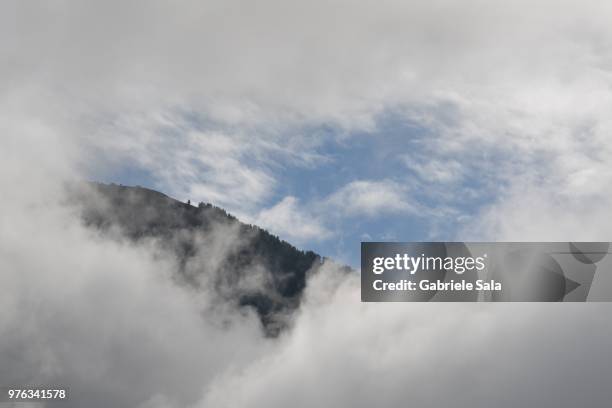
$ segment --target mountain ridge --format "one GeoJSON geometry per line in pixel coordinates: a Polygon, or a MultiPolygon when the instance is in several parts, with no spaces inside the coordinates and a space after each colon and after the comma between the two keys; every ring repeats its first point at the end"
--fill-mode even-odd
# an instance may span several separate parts
{"type": "MultiPolygon", "coordinates": [[[[79,209],[79,214],[85,225],[107,233],[117,228],[122,235],[135,242],[150,238],[158,240],[163,248],[177,257],[181,279],[197,288],[203,281],[214,287],[215,293],[241,308],[252,308],[256,311],[267,334],[274,336],[287,326],[287,317],[298,308],[309,275],[319,271],[324,262],[334,262],[312,251],[303,251],[258,226],[242,222],[222,208],[202,202],[195,206],[180,201],[158,191],[139,186],[129,186],[91,182],[69,189],[69,201],[79,209]]],[[[349,271],[349,267],[345,266],[340,270],[349,271]]]]}

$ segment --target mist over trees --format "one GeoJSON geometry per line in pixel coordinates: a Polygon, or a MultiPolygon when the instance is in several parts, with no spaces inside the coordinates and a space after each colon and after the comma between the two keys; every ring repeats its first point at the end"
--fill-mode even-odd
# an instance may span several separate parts
{"type": "Polygon", "coordinates": [[[259,227],[243,223],[223,209],[208,203],[200,202],[197,207],[171,198],[159,192],[141,187],[131,187],[112,184],[86,183],[69,187],[71,204],[76,206],[83,221],[86,225],[106,233],[117,233],[134,242],[152,240],[164,250],[172,252],[176,257],[179,267],[179,280],[192,288],[208,290],[212,287],[217,295],[241,308],[252,308],[256,311],[267,334],[274,336],[287,325],[288,315],[298,307],[309,274],[318,272],[324,259],[312,251],[299,250],[287,242],[259,227]]]}

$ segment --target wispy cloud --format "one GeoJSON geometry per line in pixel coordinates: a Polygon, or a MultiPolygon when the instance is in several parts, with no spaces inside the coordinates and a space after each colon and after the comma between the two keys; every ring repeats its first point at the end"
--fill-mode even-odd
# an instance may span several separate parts
{"type": "MultiPolygon", "coordinates": [[[[421,178],[458,185],[461,180],[487,177],[488,200],[501,199],[512,178],[538,180],[566,198],[587,194],[601,201],[612,202],[605,188],[612,176],[606,166],[612,149],[609,142],[612,78],[609,73],[612,33],[608,19],[610,5],[604,2],[516,2],[482,7],[479,1],[434,5],[423,2],[366,2],[347,8],[342,2],[324,5],[314,0],[289,10],[281,1],[263,1],[252,14],[236,11],[250,8],[238,1],[187,2],[177,6],[154,0],[145,11],[137,2],[123,2],[120,19],[114,3],[65,3],[44,8],[10,2],[4,3],[1,43],[13,62],[3,65],[3,111],[50,129],[76,151],[94,145],[100,147],[84,164],[94,175],[113,156],[133,161],[150,176],[155,186],[181,198],[209,200],[253,215],[269,205],[284,168],[276,162],[314,166],[326,156],[309,142],[313,132],[300,132],[310,127],[331,126],[345,143],[353,131],[368,132],[386,143],[377,126],[389,111],[428,130],[430,141],[427,160],[411,160],[411,170],[421,178]],[[216,124],[212,128],[192,128],[174,113],[187,112],[216,124]],[[469,165],[478,160],[487,163],[483,168],[469,165]]],[[[349,181],[391,179],[401,183],[398,173],[379,175],[361,175],[349,181]]],[[[371,212],[371,199],[355,206],[365,213],[371,212]]],[[[444,188],[432,186],[433,196],[443,197],[444,188]]],[[[24,122],[9,124],[5,118],[4,128],[22,127],[24,122]]]]}
{"type": "Polygon", "coordinates": [[[292,196],[287,196],[273,206],[260,212],[254,220],[255,224],[263,226],[271,231],[297,243],[314,242],[330,238],[332,232],[325,225],[325,221],[312,214],[308,209],[299,204],[299,200],[292,196]]]}
{"type": "Polygon", "coordinates": [[[330,207],[330,211],[340,216],[346,216],[350,217],[359,216],[379,216],[391,213],[413,213],[417,211],[416,207],[410,198],[409,192],[406,186],[390,180],[357,180],[349,183],[333,193],[324,201],[323,205],[330,207]]]}

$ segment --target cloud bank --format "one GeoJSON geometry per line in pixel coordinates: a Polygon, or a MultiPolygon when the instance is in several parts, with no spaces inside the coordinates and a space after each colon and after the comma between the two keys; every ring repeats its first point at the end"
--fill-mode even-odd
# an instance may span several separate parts
{"type": "Polygon", "coordinates": [[[75,406],[210,407],[341,406],[544,406],[609,406],[611,324],[606,320],[609,305],[360,305],[355,277],[330,282],[334,273],[322,274],[309,283],[307,298],[290,331],[277,341],[263,338],[253,317],[224,311],[217,315],[201,315],[212,299],[177,287],[171,279],[174,259],[158,254],[153,246],[132,246],[100,237],[83,228],[60,203],[62,182],[88,175],[107,174],[124,165],[151,178],[151,184],[179,198],[209,199],[280,229],[294,222],[296,238],[317,236],[329,229],[325,221],[307,222],[312,211],[329,197],[355,216],[381,212],[381,198],[420,190],[464,224],[455,234],[461,239],[572,240],[610,240],[610,112],[612,107],[609,5],[602,2],[422,2],[244,2],[234,1],[182,2],[68,2],[4,2],[0,8],[0,45],[4,52],[0,72],[0,185],[5,196],[0,205],[0,382],[59,382],[73,387],[75,406]],[[350,143],[355,131],[386,139],[377,132],[388,113],[427,130],[416,151],[398,147],[396,157],[407,173],[394,175],[370,198],[357,194],[366,179],[348,181],[327,194],[313,194],[312,202],[277,196],[280,175],[289,167],[310,168],[335,157],[321,152],[326,143],[350,143]],[[473,209],[462,208],[463,199],[483,196],[492,197],[473,209]],[[330,136],[308,130],[322,125],[334,130],[330,136]]]}
{"type": "MultiPolygon", "coordinates": [[[[345,2],[294,4],[268,0],[255,6],[236,1],[183,2],[180,7],[159,0],[141,8],[138,2],[87,2],[38,3],[5,2],[2,43],[8,63],[3,65],[5,104],[53,125],[56,131],[98,156],[122,157],[152,174],[154,184],[183,198],[210,198],[223,205],[252,211],[274,197],[277,161],[309,163],[317,159],[318,136],[303,130],[305,126],[328,124],[344,130],[375,130],[384,112],[395,111],[406,120],[423,125],[433,133],[426,152],[442,160],[458,155],[460,167],[472,168],[474,160],[483,162],[493,178],[504,178],[508,171],[556,183],[557,191],[598,193],[596,177],[604,186],[607,176],[610,85],[608,44],[612,37],[607,19],[609,6],[600,2],[515,2],[508,4],[473,1],[459,5],[452,2],[365,2],[358,5],[345,2]]],[[[86,159],[86,169],[94,165],[86,159]]]]}

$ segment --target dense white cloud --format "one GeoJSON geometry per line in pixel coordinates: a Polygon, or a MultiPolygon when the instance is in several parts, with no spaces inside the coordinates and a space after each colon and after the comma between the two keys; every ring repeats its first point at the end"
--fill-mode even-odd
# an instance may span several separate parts
{"type": "Polygon", "coordinates": [[[592,304],[560,309],[552,305],[520,304],[360,304],[359,277],[350,277],[340,282],[321,275],[311,280],[306,302],[294,331],[282,341],[275,353],[259,360],[247,368],[216,379],[199,407],[310,407],[315,406],[370,407],[424,406],[485,407],[495,406],[501,408],[521,406],[566,407],[583,404],[605,408],[612,394],[602,379],[612,374],[607,350],[612,328],[606,318],[607,305],[592,304]]]}
{"type": "Polygon", "coordinates": [[[182,406],[200,398],[202,385],[232,364],[243,364],[266,351],[274,343],[263,341],[256,316],[227,312],[228,308],[215,307],[216,312],[202,313],[210,309],[214,300],[208,291],[189,291],[177,284],[173,276],[177,261],[152,244],[134,245],[101,236],[84,228],[71,210],[63,205],[64,197],[61,181],[70,178],[71,167],[70,152],[43,126],[27,126],[27,131],[10,129],[0,141],[0,184],[6,193],[0,207],[0,383],[7,385],[45,384],[71,387],[75,404],[102,407],[110,405],[137,406],[149,399],[162,398],[182,406]]]}
{"type": "MultiPolygon", "coordinates": [[[[205,406],[395,406],[399,405],[514,406],[606,406],[611,397],[608,385],[610,329],[607,304],[567,308],[553,305],[360,305],[354,277],[341,282],[337,291],[320,281],[310,282],[309,301],[281,343],[263,341],[249,317],[232,316],[241,323],[228,332],[201,318],[201,302],[172,285],[166,274],[173,264],[152,258],[151,248],[128,247],[88,234],[54,204],[61,181],[130,162],[148,171],[159,186],[173,185],[179,198],[208,199],[255,214],[271,197],[285,162],[311,167],[323,159],[317,151],[318,139],[302,129],[323,124],[338,128],[344,143],[351,130],[376,130],[377,119],[389,111],[428,130],[424,160],[413,161],[412,170],[441,189],[458,188],[452,182],[481,176],[497,198],[494,203],[469,219],[459,237],[523,240],[609,239],[610,233],[612,100],[610,3],[596,1],[491,2],[487,1],[256,2],[224,1],[151,2],[125,1],[34,2],[14,1],[0,5],[0,78],[0,185],[6,197],[0,202],[0,352],[2,378],[66,380],[87,395],[89,406],[146,406],[183,406],[200,398],[205,406]]],[[[287,198],[260,214],[259,220],[281,231],[311,238],[326,230],[319,223],[302,223],[309,218],[325,219],[324,208],[353,216],[415,211],[407,193],[415,184],[363,179],[349,182],[318,205],[287,198]]]]}

